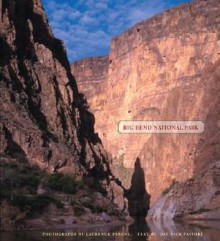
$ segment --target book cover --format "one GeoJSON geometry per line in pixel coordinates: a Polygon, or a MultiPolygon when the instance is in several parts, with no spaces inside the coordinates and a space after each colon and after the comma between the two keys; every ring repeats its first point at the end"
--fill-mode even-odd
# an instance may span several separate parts
{"type": "Polygon", "coordinates": [[[169,1],[94,1],[0,0],[0,64],[1,98],[1,239],[5,241],[54,240],[101,240],[124,241],[204,240],[217,241],[220,236],[220,35],[219,15],[220,0],[169,1]]]}

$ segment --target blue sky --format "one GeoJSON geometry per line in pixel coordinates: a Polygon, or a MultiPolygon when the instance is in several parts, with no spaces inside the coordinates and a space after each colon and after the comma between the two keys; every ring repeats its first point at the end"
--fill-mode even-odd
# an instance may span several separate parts
{"type": "Polygon", "coordinates": [[[189,2],[189,0],[61,0],[43,0],[44,7],[48,16],[49,22],[53,30],[55,36],[63,40],[65,45],[70,62],[87,57],[104,55],[108,54],[111,40],[111,38],[119,34],[143,19],[146,19],[169,8],[184,2],[189,2]]]}

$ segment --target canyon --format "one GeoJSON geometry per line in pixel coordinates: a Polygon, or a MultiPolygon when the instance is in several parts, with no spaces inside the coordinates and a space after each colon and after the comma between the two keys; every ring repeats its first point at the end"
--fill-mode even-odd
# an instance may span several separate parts
{"type": "Polygon", "coordinates": [[[0,4],[0,63],[1,97],[0,126],[1,148],[0,147],[1,169],[0,177],[2,192],[0,203],[2,229],[56,228],[69,227],[74,224],[103,223],[122,221],[143,220],[150,209],[148,216],[156,219],[163,217],[198,216],[219,218],[220,196],[219,170],[220,142],[220,36],[219,32],[220,24],[219,12],[220,4],[218,0],[196,0],[188,4],[183,4],[136,25],[112,40],[110,55],[84,59],[74,63],[70,66],[63,42],[55,38],[49,25],[41,0],[2,0],[0,4]],[[122,120],[199,120],[205,123],[205,131],[201,134],[118,134],[118,123],[122,120]],[[199,210],[205,210],[206,214],[200,214],[199,210]],[[195,201],[196,205],[187,205],[195,201]]]}
{"type": "MultiPolygon", "coordinates": [[[[220,4],[219,0],[196,0],[189,3],[182,4],[137,24],[123,33],[112,39],[109,56],[93,57],[74,62],[71,66],[72,72],[76,79],[79,91],[85,94],[90,109],[96,117],[95,122],[95,129],[98,133],[106,149],[112,157],[111,170],[122,182],[125,187],[129,187],[136,159],[140,158],[140,164],[144,171],[145,177],[146,189],[151,196],[151,207],[150,216],[169,215],[174,212],[178,216],[184,208],[189,211],[186,207],[189,203],[198,199],[202,203],[208,196],[199,194],[201,187],[196,184],[189,190],[182,184],[176,186],[171,183],[186,183],[198,176],[212,170],[214,164],[218,176],[220,171],[218,163],[220,159],[220,42],[220,18],[219,14],[220,4]],[[203,122],[205,127],[204,133],[200,134],[122,134],[118,132],[118,125],[121,120],[172,120],[176,121],[187,120],[198,120],[203,122]],[[163,193],[168,190],[165,196],[178,187],[180,191],[175,198],[168,198],[164,206],[163,193]],[[172,206],[173,212],[167,212],[168,207],[172,206]],[[194,199],[190,192],[196,193],[194,199]],[[181,200],[182,194],[186,195],[181,200]],[[161,214],[156,215],[157,210],[161,214]],[[188,200],[183,206],[184,201],[188,200]]],[[[214,173],[208,180],[213,179],[212,185],[208,186],[211,181],[203,181],[204,189],[208,189],[212,186],[214,190],[209,198],[209,204],[214,203],[213,208],[220,208],[219,182],[214,181],[214,173]]],[[[190,211],[198,210],[195,204],[190,211]]],[[[205,208],[206,204],[200,206],[199,209],[205,208]]]]}

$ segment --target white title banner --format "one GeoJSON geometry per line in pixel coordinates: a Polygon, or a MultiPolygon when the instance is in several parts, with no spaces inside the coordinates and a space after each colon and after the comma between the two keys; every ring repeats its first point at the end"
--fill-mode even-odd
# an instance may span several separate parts
{"type": "Polygon", "coordinates": [[[178,133],[187,134],[194,133],[199,134],[204,132],[204,123],[201,121],[128,121],[124,120],[119,122],[119,132],[123,134],[149,134],[147,133],[154,134],[160,134],[158,133],[167,134],[174,134],[178,133]]]}

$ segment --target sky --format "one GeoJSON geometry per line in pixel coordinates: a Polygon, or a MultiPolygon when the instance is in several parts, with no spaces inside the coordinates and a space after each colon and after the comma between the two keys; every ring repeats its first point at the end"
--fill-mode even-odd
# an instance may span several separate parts
{"type": "Polygon", "coordinates": [[[189,0],[61,0],[43,0],[43,5],[48,17],[49,23],[56,38],[62,39],[67,50],[67,53],[70,63],[87,57],[107,55],[108,53],[112,37],[118,35],[137,23],[169,8],[185,2],[189,2],[189,0]]]}

